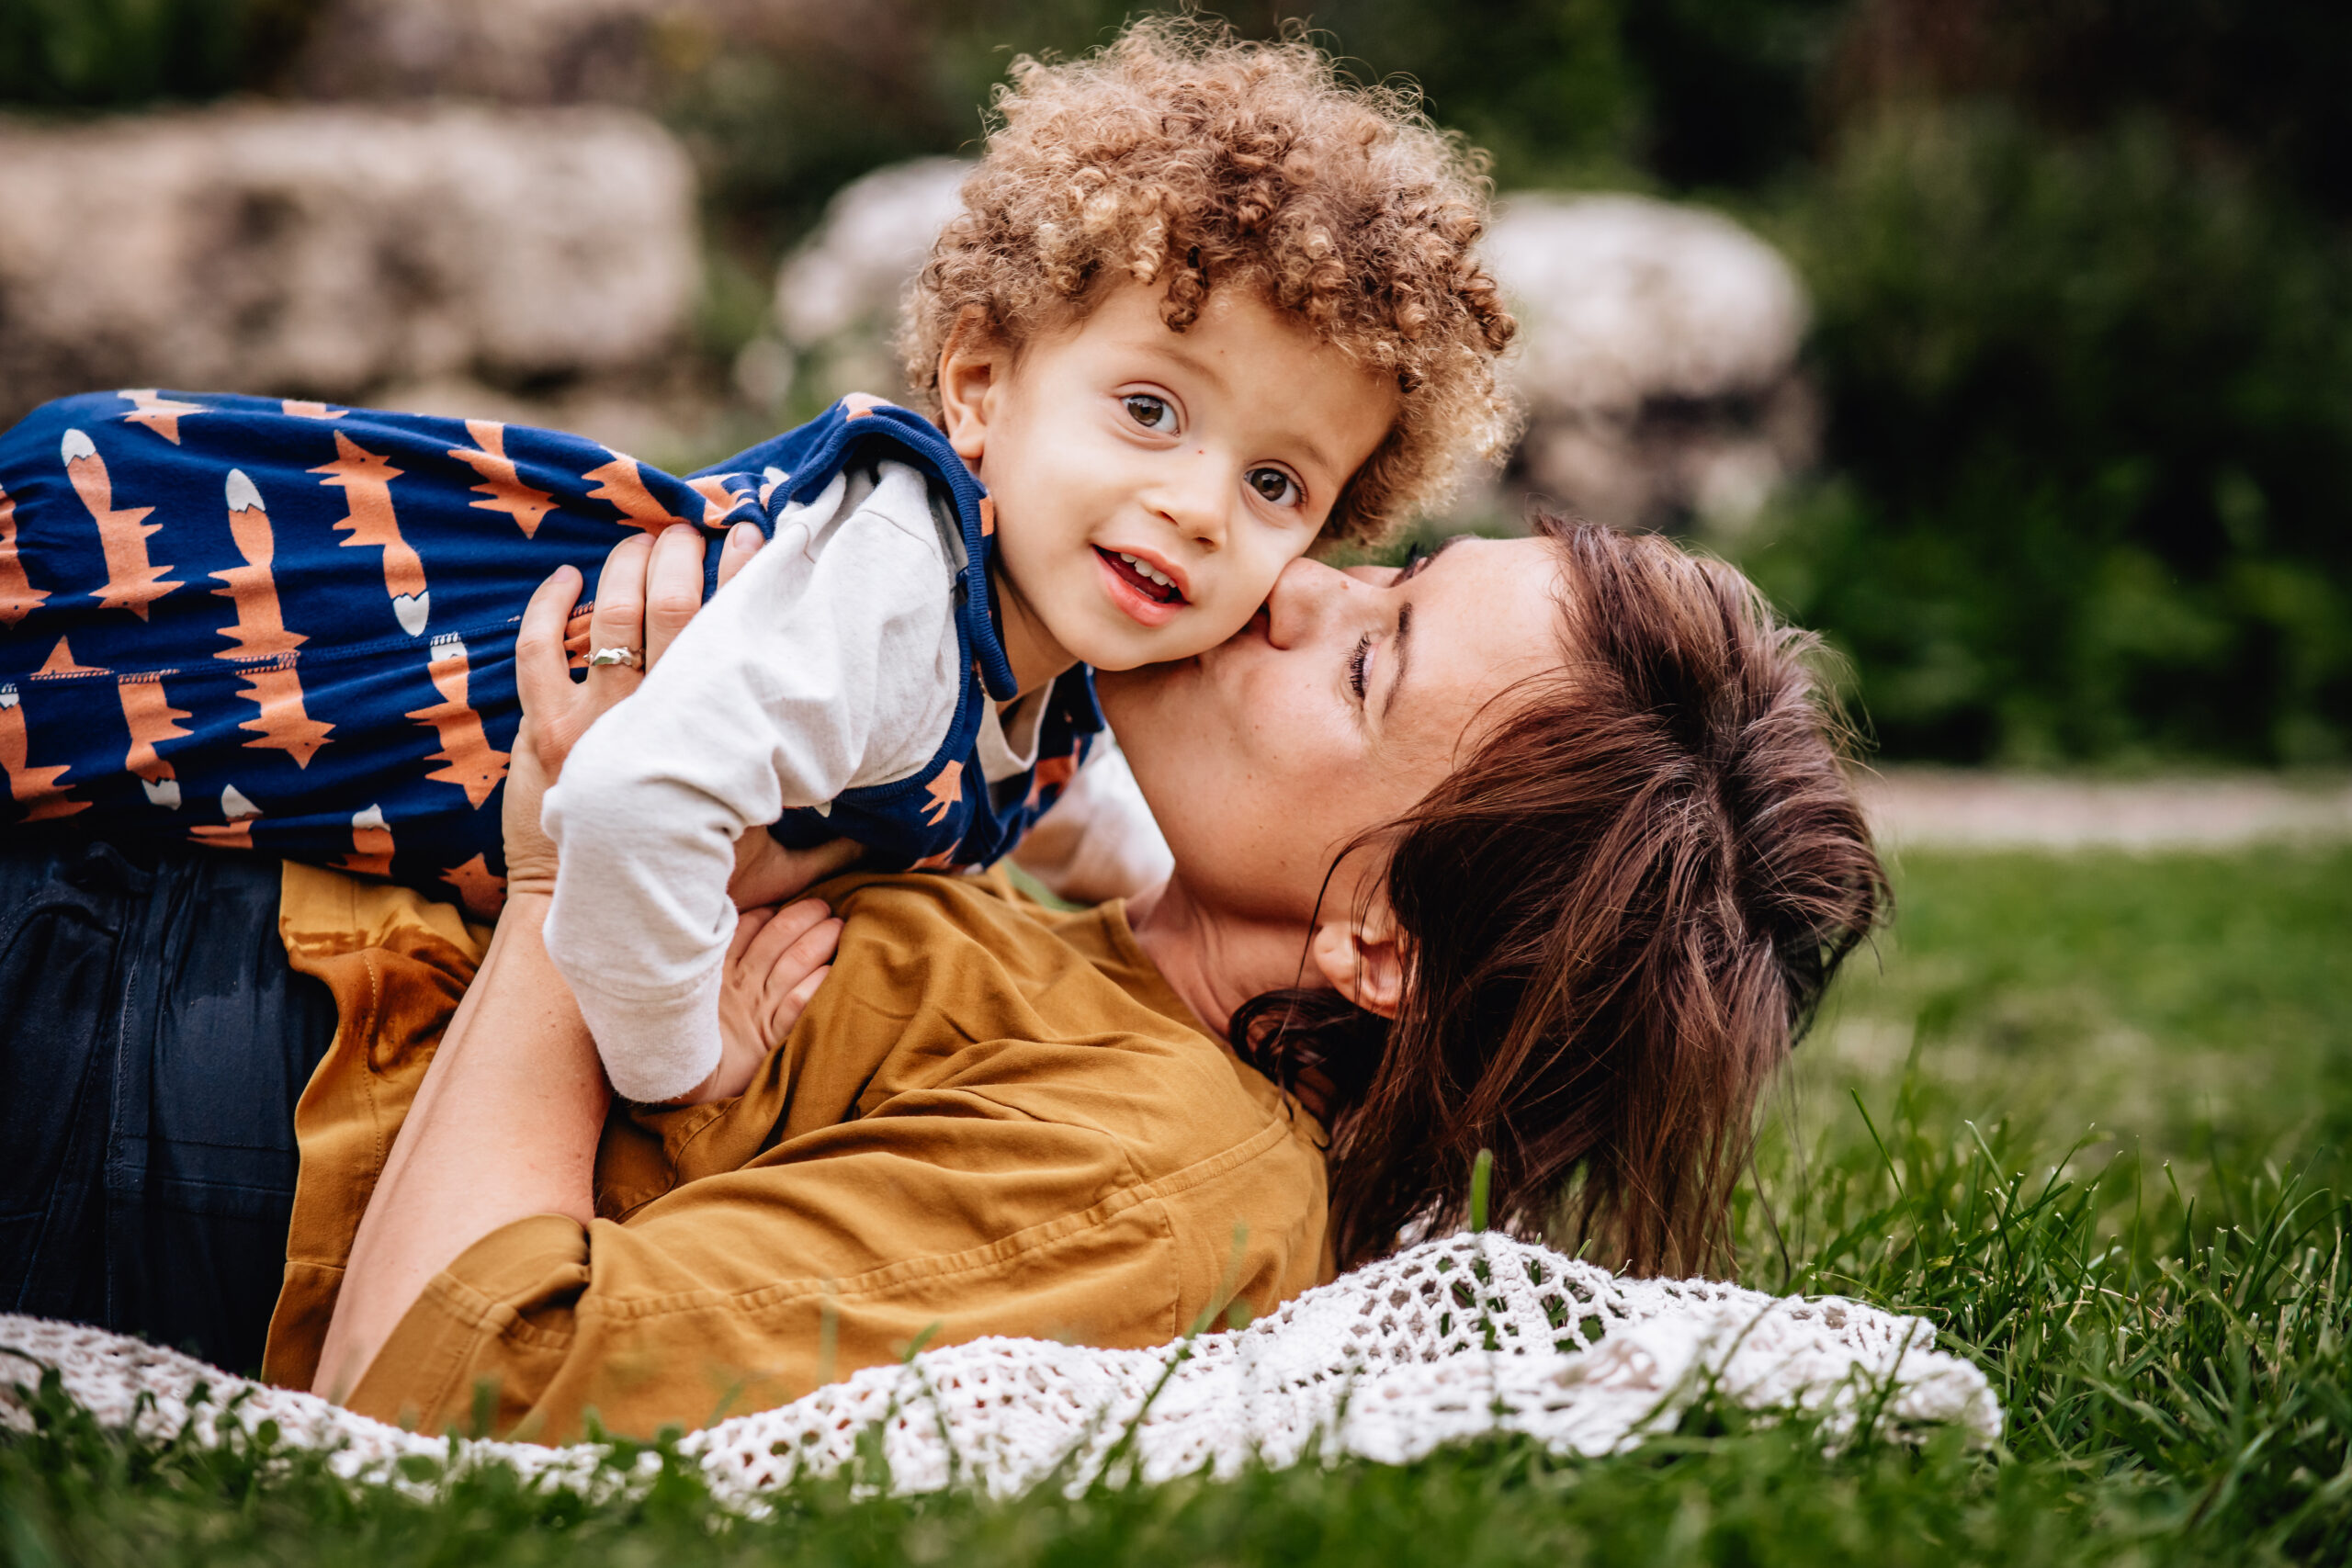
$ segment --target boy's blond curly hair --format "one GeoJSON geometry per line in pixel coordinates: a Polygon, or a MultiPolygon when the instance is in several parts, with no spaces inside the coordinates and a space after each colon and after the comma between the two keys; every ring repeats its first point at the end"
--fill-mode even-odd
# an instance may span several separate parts
{"type": "Polygon", "coordinates": [[[1248,287],[1378,374],[1394,377],[1403,397],[1395,424],[1340,494],[1323,529],[1323,539],[1376,543],[1402,518],[1440,500],[1469,454],[1494,459],[1513,435],[1513,415],[1496,389],[1492,365],[1516,332],[1495,281],[1474,254],[1490,197],[1482,155],[1433,127],[1407,93],[1343,82],[1329,59],[1296,31],[1277,42],[1242,42],[1222,25],[1188,17],[1145,19],[1095,53],[1067,62],[1017,58],[993,102],[997,124],[963,192],[964,210],[944,228],[910,297],[900,344],[910,385],[936,417],[940,351],[967,317],[1016,344],[1087,311],[1109,279],[1165,284],[1162,320],[1178,333],[1193,323],[1213,287],[1248,287]]]}

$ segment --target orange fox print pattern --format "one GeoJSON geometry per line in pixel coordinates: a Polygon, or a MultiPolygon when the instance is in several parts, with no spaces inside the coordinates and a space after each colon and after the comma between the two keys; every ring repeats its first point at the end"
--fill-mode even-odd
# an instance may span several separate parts
{"type": "Polygon", "coordinates": [[[162,525],[145,523],[154,507],[117,508],[113,503],[113,482],[107,466],[88,434],[79,429],[68,429],[59,446],[71,487],[85,507],[97,533],[107,567],[107,581],[90,594],[107,609],[126,609],[144,621],[152,603],[182,584],[164,576],[171,568],[151,564],[146,541],[162,529],[162,525]]]}
{"type": "MultiPolygon", "coordinates": [[[[519,721],[514,638],[530,594],[560,565],[582,572],[584,616],[607,553],[624,537],[684,525],[704,535],[708,588],[727,529],[748,520],[768,534],[786,508],[812,501],[849,465],[888,458],[917,464],[950,500],[961,532],[954,612],[966,644],[962,716],[1013,694],[989,604],[990,516],[978,486],[933,426],[877,399],[858,399],[699,475],[679,478],[581,436],[489,420],[413,415],[311,401],[142,388],[54,401],[0,437],[0,835],[61,819],[120,840],[249,851],[398,880],[489,916],[503,896],[499,807],[519,721]]],[[[1046,723],[1037,774],[978,787],[970,724],[962,719],[912,790],[886,786],[788,814],[777,835],[851,832],[874,846],[877,863],[970,864],[1001,854],[1057,793],[1098,720],[1082,671],[1046,723]]]]}
{"type": "Polygon", "coordinates": [[[694,486],[579,437],[490,422],[387,414],[311,401],[211,395],[146,388],[73,398],[41,410],[0,438],[0,758],[7,775],[0,830],[72,817],[118,837],[266,852],[410,882],[490,913],[503,884],[497,804],[519,715],[513,686],[513,641],[521,609],[549,570],[569,562],[594,579],[613,544],[662,518],[708,519],[714,557],[724,525],[764,514],[712,479],[694,486]]]}

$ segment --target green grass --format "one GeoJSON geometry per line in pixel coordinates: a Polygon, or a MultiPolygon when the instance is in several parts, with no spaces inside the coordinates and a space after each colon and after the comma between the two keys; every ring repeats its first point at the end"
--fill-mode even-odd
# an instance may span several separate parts
{"type": "Polygon", "coordinates": [[[903,1500],[856,1495],[848,1478],[797,1485],[765,1520],[723,1515],[681,1469],[629,1504],[529,1495],[495,1474],[466,1478],[436,1506],[382,1491],[349,1495],[311,1460],[124,1443],[56,1407],[36,1435],[0,1442],[0,1561],[11,1563],[616,1564],[775,1562],[1072,1563],[1673,1564],[2339,1562],[2352,1553],[2352,1266],[2341,1136],[2352,1110],[2352,848],[2172,857],[1912,856],[1899,870],[1902,925],[1841,987],[1773,1111],[1739,1220],[1747,1280],[1762,1287],[1838,1291],[1930,1316],[1994,1378],[2010,1425],[1996,1453],[1869,1441],[1831,1459],[1807,1432],[1702,1406],[1674,1435],[1608,1461],[1559,1461],[1516,1442],[1451,1452],[1401,1470],[1360,1463],[995,1504],[963,1495],[903,1500]]]}
{"type": "Polygon", "coordinates": [[[2158,1159],[2309,1157],[2352,1129],[2352,849],[2276,846],[2229,855],[1917,855],[1898,865],[1899,920],[1876,954],[1859,953],[1810,1044],[1798,1083],[1815,1097],[1886,1085],[1912,1064],[1918,1077],[1948,1089],[1962,1114],[2031,1126],[2040,1139],[2071,1143],[2096,1123],[2100,1149],[2139,1141],[2158,1159]]]}

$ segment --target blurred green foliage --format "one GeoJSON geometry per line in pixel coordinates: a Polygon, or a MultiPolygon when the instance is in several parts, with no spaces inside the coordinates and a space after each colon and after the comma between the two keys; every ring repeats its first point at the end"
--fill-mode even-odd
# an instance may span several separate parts
{"type": "MultiPolygon", "coordinates": [[[[1849,0],[1344,0],[1311,6],[1275,1],[1209,7],[1251,37],[1304,25],[1358,77],[1417,89],[1433,116],[1488,152],[1503,186],[1745,184],[1782,172],[1807,152],[1809,85],[1828,57],[1849,0]]],[[[780,10],[753,46],[685,27],[664,112],[702,151],[716,205],[735,227],[779,240],[807,227],[826,196],[866,169],[904,157],[971,150],[984,130],[981,109],[1015,53],[1069,56],[1107,41],[1138,7],[1114,0],[865,0],[848,30],[831,30],[797,12],[780,10]]]]}
{"type": "Polygon", "coordinates": [[[2136,762],[2199,756],[2267,763],[2327,763],[2352,756],[2352,100],[2335,78],[2352,50],[2352,9],[2301,0],[2149,1],[1879,0],[1857,7],[1814,99],[1825,134],[1802,175],[1754,194],[1750,210],[1789,247],[1816,297],[1810,361],[1828,412],[1824,472],[1733,550],[1796,616],[1822,628],[1853,658],[1863,704],[1889,753],[1961,761],[2136,762]]]}
{"type": "Polygon", "coordinates": [[[1823,170],[1784,203],[1776,224],[1816,295],[1813,363],[1828,400],[1826,479],[1801,491],[1736,552],[1797,618],[1826,628],[1852,655],[1881,740],[1896,754],[2024,762],[2214,754],[2263,762],[2332,762],[2352,749],[2352,250],[2340,230],[2224,164],[2195,158],[2162,120],[2142,118],[2080,138],[2044,137],[2003,107],[1909,108],[1845,135],[1823,170]]]}
{"type": "MultiPolygon", "coordinates": [[[[2336,0],[1237,0],[1220,9],[1255,37],[1304,21],[1361,76],[1417,84],[1432,115],[1491,151],[1499,186],[1637,187],[1720,203],[1771,233],[1795,257],[1817,300],[1808,367],[1828,415],[1823,468],[1727,549],[1852,659],[1863,706],[1889,754],[1966,761],[2136,762],[2198,756],[2278,764],[2342,761],[2352,743],[2352,100],[2338,78],[2352,51],[2352,10],[2336,0]]],[[[862,0],[831,7],[752,4],[648,7],[649,104],[686,138],[703,169],[718,282],[695,341],[716,371],[757,327],[768,269],[842,185],[880,164],[976,144],[989,92],[1013,52],[1077,52],[1110,38],[1132,8],[1114,0],[862,0]]],[[[331,0],[0,0],[0,105],[68,110],[205,96],[280,81],[307,21],[331,0]]]]}
{"type": "Polygon", "coordinates": [[[0,106],[42,110],[129,107],[162,101],[207,99],[268,83],[298,45],[321,0],[0,0],[0,106]]]}

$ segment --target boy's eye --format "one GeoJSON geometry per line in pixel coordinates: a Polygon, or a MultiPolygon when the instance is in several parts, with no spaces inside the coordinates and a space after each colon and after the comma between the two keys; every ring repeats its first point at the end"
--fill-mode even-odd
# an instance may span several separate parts
{"type": "Polygon", "coordinates": [[[1175,423],[1173,410],[1164,399],[1147,394],[1129,394],[1123,400],[1126,411],[1138,424],[1156,432],[1166,433],[1172,431],[1175,423]]]}
{"type": "Polygon", "coordinates": [[[1260,468],[1250,471],[1247,483],[1265,501],[1278,506],[1294,506],[1301,500],[1301,494],[1296,480],[1283,470],[1271,468],[1260,468]]]}

